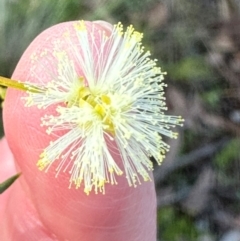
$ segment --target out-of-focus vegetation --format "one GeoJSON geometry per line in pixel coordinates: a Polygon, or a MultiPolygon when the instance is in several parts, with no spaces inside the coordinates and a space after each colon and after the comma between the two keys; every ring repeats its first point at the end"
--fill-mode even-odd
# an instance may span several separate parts
{"type": "Polygon", "coordinates": [[[104,20],[114,24],[120,21],[125,25],[133,24],[137,30],[144,32],[144,45],[153,52],[153,57],[158,59],[161,67],[168,72],[166,80],[169,86],[166,93],[170,113],[183,116],[186,120],[184,128],[180,130],[179,140],[169,141],[171,145],[171,150],[162,166],[156,168],[154,172],[158,199],[158,224],[159,230],[158,237],[160,241],[237,241],[230,238],[234,230],[240,230],[240,142],[239,138],[240,128],[240,2],[236,0],[121,0],[114,1],[108,0],[60,0],[56,1],[46,0],[0,0],[0,75],[10,76],[24,50],[29,44],[41,31],[59,22],[79,19],[92,20],[104,20]]]}

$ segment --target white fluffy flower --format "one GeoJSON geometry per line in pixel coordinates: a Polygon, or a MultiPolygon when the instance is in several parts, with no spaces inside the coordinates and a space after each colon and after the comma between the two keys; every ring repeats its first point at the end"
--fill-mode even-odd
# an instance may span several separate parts
{"type": "MultiPolygon", "coordinates": [[[[74,54],[73,58],[69,56],[68,52],[61,48],[61,42],[56,41],[51,56],[57,60],[57,68],[51,74],[52,80],[45,85],[33,87],[30,83],[25,85],[30,89],[26,98],[26,107],[35,105],[42,109],[57,104],[56,115],[46,115],[42,117],[42,126],[46,126],[48,135],[64,130],[64,134],[54,141],[43,151],[37,164],[40,169],[48,170],[53,162],[58,162],[57,174],[61,171],[70,171],[70,187],[73,183],[77,188],[84,184],[84,190],[87,194],[93,190],[105,193],[105,183],[117,184],[116,175],[125,175],[130,186],[135,186],[142,181],[150,180],[149,172],[154,166],[148,158],[152,156],[160,165],[169,147],[162,139],[162,134],[171,138],[176,138],[178,134],[169,130],[183,122],[181,117],[170,116],[163,114],[166,109],[164,93],[164,74],[159,67],[156,67],[156,60],[149,59],[150,53],[145,51],[141,44],[142,34],[135,31],[130,25],[124,33],[121,23],[114,26],[112,33],[108,37],[103,31],[99,32],[100,40],[100,47],[95,44],[95,35],[86,26],[84,20],[74,24],[74,30],[80,45],[74,45],[67,31],[64,36],[64,41],[68,43],[69,47],[74,54]],[[121,156],[117,159],[122,159],[122,164],[117,164],[114,158],[117,154],[121,156]],[[83,75],[79,76],[77,69],[81,69],[83,75]]],[[[35,56],[31,57],[36,63],[35,69],[40,65],[42,69],[48,69],[43,60],[47,54],[44,50],[40,55],[41,61],[35,56]]],[[[31,72],[34,74],[34,67],[31,72]]]]}

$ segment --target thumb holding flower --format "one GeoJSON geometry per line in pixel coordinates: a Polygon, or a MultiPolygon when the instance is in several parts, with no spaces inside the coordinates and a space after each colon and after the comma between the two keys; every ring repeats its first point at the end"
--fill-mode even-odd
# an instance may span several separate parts
{"type": "MultiPolygon", "coordinates": [[[[147,170],[151,168],[151,163],[147,161],[148,153],[158,158],[157,151],[162,150],[162,157],[167,147],[158,137],[158,129],[152,125],[148,128],[144,125],[150,121],[146,116],[155,112],[156,108],[164,108],[164,104],[152,104],[152,109],[145,104],[149,95],[156,99],[159,91],[163,86],[158,87],[153,80],[153,89],[146,88],[141,92],[136,91],[144,87],[147,76],[152,81],[155,75],[150,73],[150,69],[161,75],[152,62],[148,62],[135,51],[135,47],[141,51],[137,34],[128,38],[126,42],[130,46],[126,51],[121,43],[123,36],[120,28],[115,29],[116,38],[111,38],[111,28],[106,24],[97,22],[93,23],[87,22],[83,25],[70,22],[57,25],[47,30],[34,40],[22,57],[14,73],[12,78],[25,82],[28,87],[35,86],[36,94],[10,89],[7,94],[4,109],[5,132],[10,148],[14,155],[17,167],[22,174],[18,184],[12,189],[2,222],[4,232],[0,232],[0,240],[37,240],[82,240],[101,240],[118,241],[127,240],[156,241],[156,200],[153,182],[146,182],[142,180],[151,178],[147,170]],[[137,62],[146,63],[143,67],[146,71],[146,76],[134,66],[137,62]],[[160,144],[156,145],[146,138],[149,131],[160,144]],[[115,83],[114,79],[121,73],[121,84],[115,83]],[[141,184],[138,188],[129,187],[129,183],[134,186],[138,180],[141,184]],[[76,31],[89,34],[79,36],[76,31]],[[120,51],[128,53],[121,58],[120,51]],[[36,166],[36,159],[40,168],[41,173],[36,166]],[[95,76],[101,76],[96,83],[95,76]],[[110,68],[115,60],[115,68],[110,68]],[[129,131],[125,131],[126,126],[130,127],[129,131]],[[145,144],[147,151],[142,151],[145,144]],[[130,122],[125,118],[133,118],[130,122]],[[138,127],[133,125],[139,123],[138,127]]],[[[179,123],[180,119],[172,117],[166,118],[161,114],[155,117],[156,124],[163,123],[162,132],[174,138],[175,134],[169,131],[169,127],[179,123]]]]}

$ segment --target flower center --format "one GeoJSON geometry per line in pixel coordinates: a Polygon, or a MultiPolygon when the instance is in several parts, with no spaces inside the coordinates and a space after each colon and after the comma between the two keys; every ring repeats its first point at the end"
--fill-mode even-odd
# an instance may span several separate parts
{"type": "Polygon", "coordinates": [[[75,87],[72,92],[73,93],[70,93],[68,98],[66,102],[68,107],[74,106],[78,106],[80,108],[91,108],[94,112],[95,114],[99,116],[102,122],[103,126],[104,129],[112,134],[115,134],[114,125],[112,120],[112,116],[114,112],[114,110],[111,106],[111,98],[106,94],[93,94],[88,86],[85,86],[84,81],[85,80],[81,77],[79,78],[80,84],[77,88],[75,87]]]}

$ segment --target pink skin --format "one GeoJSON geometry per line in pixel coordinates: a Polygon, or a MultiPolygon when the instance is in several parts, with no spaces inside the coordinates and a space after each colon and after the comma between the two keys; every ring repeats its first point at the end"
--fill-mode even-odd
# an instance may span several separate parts
{"type": "MultiPolygon", "coordinates": [[[[82,189],[68,188],[69,182],[69,172],[62,172],[55,179],[55,169],[56,165],[51,167],[47,173],[38,170],[36,163],[43,148],[47,146],[52,136],[47,135],[44,128],[40,126],[40,119],[44,112],[34,107],[24,107],[24,101],[20,98],[26,93],[16,90],[10,89],[7,93],[4,109],[4,118],[6,138],[14,157],[12,156],[5,139],[0,142],[0,177],[2,181],[16,172],[14,162],[17,170],[22,172],[22,175],[7,192],[0,196],[0,240],[7,241],[43,240],[48,241],[54,240],[65,241],[150,241],[156,241],[156,196],[153,182],[144,182],[136,188],[129,187],[124,175],[118,178],[118,185],[106,185],[106,195],[91,193],[88,197],[82,189]]],[[[24,81],[29,73],[31,54],[38,48],[51,48],[51,40],[59,36],[67,28],[72,28],[72,21],[54,26],[39,35],[31,44],[22,57],[12,77],[24,81]],[[50,36],[50,41],[45,39],[50,36]]],[[[96,29],[104,29],[108,34],[112,28],[110,24],[100,21],[87,24],[88,28],[94,25],[96,29]]],[[[32,78],[31,82],[38,82],[37,79],[32,78]]],[[[73,42],[78,41],[73,38],[73,42]]]]}

